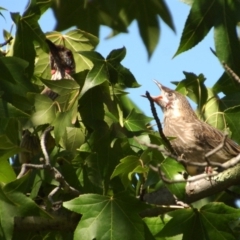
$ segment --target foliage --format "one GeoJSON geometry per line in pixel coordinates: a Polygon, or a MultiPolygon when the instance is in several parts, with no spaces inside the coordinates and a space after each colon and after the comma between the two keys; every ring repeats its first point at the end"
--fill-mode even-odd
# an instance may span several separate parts
{"type": "MultiPolygon", "coordinates": [[[[12,18],[17,27],[16,34],[7,51],[2,50],[0,61],[0,91],[1,95],[0,116],[0,200],[1,209],[0,239],[67,239],[144,239],[235,239],[240,211],[234,208],[234,198],[230,198],[223,193],[209,197],[206,204],[195,203],[191,208],[172,211],[164,216],[140,218],[141,213],[154,207],[139,200],[144,192],[151,192],[164,185],[157,173],[149,168],[149,164],[154,165],[161,164],[166,177],[174,179],[182,178],[183,166],[155,149],[149,149],[140,142],[162,145],[162,139],[148,125],[152,118],[145,116],[126,96],[125,88],[135,88],[139,86],[133,75],[121,62],[127,53],[125,48],[112,50],[106,58],[94,50],[99,41],[97,37],[100,25],[106,25],[112,28],[112,37],[120,32],[125,32],[133,20],[137,20],[141,37],[150,57],[159,41],[159,17],[174,31],[174,27],[170,12],[164,0],[118,1],[107,0],[103,1],[64,0],[51,2],[32,0],[24,14],[12,13],[12,18]],[[82,193],[76,199],[63,190],[54,196],[54,201],[63,201],[63,207],[81,215],[73,235],[54,231],[47,231],[40,234],[29,229],[27,233],[14,233],[14,217],[25,217],[29,216],[51,218],[49,211],[51,207],[48,195],[58,184],[45,170],[31,170],[21,178],[17,179],[21,163],[28,162],[40,164],[39,160],[43,155],[40,150],[39,141],[44,130],[49,124],[55,128],[45,144],[53,166],[59,170],[70,185],[82,193]],[[68,80],[50,81],[49,50],[45,38],[50,39],[53,43],[64,45],[73,52],[77,68],[72,81],[68,80]],[[38,23],[39,18],[51,6],[58,22],[55,31],[44,34],[38,23]],[[60,95],[53,101],[45,95],[40,94],[45,85],[60,95]],[[30,133],[29,141],[25,141],[21,134],[26,131],[30,133]],[[64,33],[59,32],[67,29],[77,25],[76,29],[64,33]],[[218,202],[225,201],[229,206],[218,202]]],[[[232,0],[196,0],[186,2],[192,6],[184,28],[180,44],[176,55],[193,47],[201,41],[213,26],[215,35],[216,54],[220,61],[224,61],[240,76],[240,69],[238,60],[240,48],[236,27],[239,20],[240,2],[232,0]]],[[[206,88],[204,74],[185,73],[185,79],[176,83],[178,91],[186,95],[197,104],[198,116],[217,128],[228,130],[235,141],[240,142],[239,125],[239,85],[225,72],[212,88],[206,88]],[[226,95],[218,97],[221,92],[226,95]]],[[[175,196],[184,201],[184,183],[165,184],[175,196]]]]}

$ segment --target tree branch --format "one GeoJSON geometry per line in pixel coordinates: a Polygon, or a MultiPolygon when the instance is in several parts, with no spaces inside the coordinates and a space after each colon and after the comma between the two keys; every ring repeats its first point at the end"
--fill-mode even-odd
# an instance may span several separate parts
{"type": "Polygon", "coordinates": [[[165,145],[169,151],[173,154],[175,154],[175,152],[170,142],[167,138],[163,132],[163,129],[160,121],[157,114],[156,109],[154,105],[154,103],[148,91],[146,91],[146,96],[148,99],[150,103],[152,113],[156,122],[158,129],[158,131],[162,139],[165,144],[165,145]]]}

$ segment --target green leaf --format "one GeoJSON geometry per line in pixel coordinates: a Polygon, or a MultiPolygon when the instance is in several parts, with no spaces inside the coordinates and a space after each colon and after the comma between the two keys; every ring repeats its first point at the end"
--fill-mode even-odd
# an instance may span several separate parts
{"type": "Polygon", "coordinates": [[[89,90],[94,87],[99,85],[108,80],[108,75],[107,70],[105,66],[105,60],[99,53],[95,52],[80,52],[80,54],[91,59],[94,65],[92,69],[88,72],[84,85],[82,88],[80,95],[81,98],[88,90],[89,90]]]}
{"type": "Polygon", "coordinates": [[[149,58],[150,58],[158,43],[159,42],[160,28],[157,16],[147,12],[149,10],[148,8],[149,4],[142,0],[143,4],[138,4],[143,8],[140,8],[140,14],[141,18],[138,19],[138,25],[140,33],[141,36],[146,48],[147,48],[149,58]]]}
{"type": "Polygon", "coordinates": [[[35,110],[37,110],[33,114],[31,118],[32,121],[35,126],[44,124],[48,123],[52,123],[55,120],[56,116],[56,104],[48,97],[44,95],[36,94],[28,94],[29,98],[33,98],[33,99],[35,103],[35,110]]]}
{"type": "Polygon", "coordinates": [[[14,118],[18,119],[18,120],[22,118],[23,119],[27,119],[31,116],[21,110],[17,108],[11,104],[10,103],[6,103],[2,100],[4,99],[0,99],[0,118],[14,118]]]}
{"type": "MultiPolygon", "coordinates": [[[[145,235],[147,230],[144,223],[138,214],[146,208],[146,205],[139,201],[133,197],[128,196],[123,193],[112,196],[103,196],[95,194],[86,194],[67,202],[63,202],[63,206],[68,209],[78,213],[83,214],[82,218],[77,227],[74,234],[74,239],[83,240],[102,239],[112,239],[117,240],[123,239],[130,240],[134,239],[145,240],[145,235]]],[[[147,239],[154,239],[148,232],[149,237],[151,237],[147,239]]]]}
{"type": "MultiPolygon", "coordinates": [[[[184,180],[183,175],[179,173],[186,171],[182,164],[181,164],[174,159],[168,157],[162,162],[161,167],[161,169],[165,175],[166,178],[170,180],[184,180]]],[[[184,199],[185,193],[185,183],[175,183],[169,184],[171,183],[167,184],[166,185],[166,186],[170,191],[172,193],[179,199],[184,199]]]]}
{"type": "Polygon", "coordinates": [[[207,34],[214,24],[214,20],[216,16],[217,12],[216,7],[217,9],[217,5],[215,0],[200,0],[198,1],[194,1],[192,5],[192,7],[185,24],[183,32],[181,38],[180,44],[177,51],[174,56],[175,56],[181,53],[190,49],[199,43],[207,34]]]}
{"type": "Polygon", "coordinates": [[[81,148],[80,147],[85,141],[85,136],[83,130],[79,128],[67,127],[66,129],[66,133],[64,138],[63,139],[63,145],[66,150],[73,152],[75,152],[77,148],[81,148]]]}
{"type": "Polygon", "coordinates": [[[87,126],[94,128],[98,126],[98,122],[100,119],[100,121],[104,119],[105,112],[104,111],[104,105],[103,101],[104,97],[104,93],[101,88],[102,85],[100,85],[87,91],[81,99],[80,97],[80,105],[79,110],[83,123],[87,126]]]}
{"type": "Polygon", "coordinates": [[[2,73],[0,77],[1,81],[8,81],[15,85],[16,81],[15,79],[18,79],[22,76],[18,74],[21,73],[28,65],[28,63],[27,62],[16,57],[6,57],[4,58],[0,58],[0,68],[2,69],[2,73]]]}
{"type": "Polygon", "coordinates": [[[0,210],[1,208],[0,217],[0,224],[4,239],[12,239],[12,237],[14,226],[14,218],[16,217],[39,216],[48,217],[46,216],[50,216],[44,211],[33,201],[28,197],[24,194],[18,191],[16,187],[16,182],[20,181],[18,179],[17,181],[9,183],[5,186],[1,185],[0,188],[0,210]]]}
{"type": "Polygon", "coordinates": [[[0,158],[5,160],[6,159],[7,159],[20,152],[22,149],[18,146],[12,143],[6,135],[0,135],[0,158]]]}
{"type": "Polygon", "coordinates": [[[140,2],[124,1],[107,1],[91,2],[83,1],[79,3],[77,0],[73,0],[68,2],[61,0],[57,3],[53,2],[53,8],[54,14],[57,20],[57,24],[56,29],[60,31],[77,25],[77,27],[93,34],[97,36],[99,35],[99,28],[101,24],[109,27],[113,30],[109,37],[113,36],[121,32],[127,32],[127,27],[132,23],[133,19],[138,21],[141,35],[150,57],[159,41],[160,29],[158,16],[174,31],[174,26],[170,12],[164,0],[141,0],[140,2]]]}
{"type": "Polygon", "coordinates": [[[111,176],[111,179],[119,175],[125,188],[127,188],[131,182],[131,178],[129,178],[129,173],[133,172],[133,170],[141,164],[138,157],[136,156],[126,156],[125,158],[121,159],[119,164],[116,167],[113,172],[111,176]]]}
{"type": "Polygon", "coordinates": [[[54,131],[55,139],[56,143],[60,143],[59,142],[62,137],[65,137],[66,129],[67,127],[71,127],[73,126],[72,121],[72,117],[71,112],[67,111],[68,112],[57,112],[56,116],[52,124],[54,127],[54,131]]]}
{"type": "Polygon", "coordinates": [[[205,105],[204,110],[204,120],[209,124],[214,127],[219,129],[224,130],[228,127],[226,125],[226,121],[225,114],[221,111],[225,109],[222,108],[222,104],[218,96],[214,95],[214,94],[211,89],[208,89],[208,99],[205,105]]]}
{"type": "Polygon", "coordinates": [[[88,58],[92,61],[94,65],[87,75],[85,82],[80,94],[80,97],[84,95],[88,90],[105,82],[108,81],[114,85],[118,84],[122,87],[138,87],[139,85],[134,77],[131,72],[120,64],[121,60],[125,57],[126,51],[127,50],[123,47],[122,49],[117,49],[110,52],[110,53],[105,60],[102,55],[96,52],[87,51],[78,53],[88,58]]]}
{"type": "Polygon", "coordinates": [[[7,183],[8,183],[15,180],[16,179],[16,175],[13,169],[8,160],[6,160],[6,158],[1,159],[0,157],[0,182],[7,183]]]}
{"type": "Polygon", "coordinates": [[[183,233],[183,239],[194,239],[198,240],[207,239],[229,239],[233,240],[237,238],[235,238],[229,225],[233,221],[239,218],[240,210],[228,206],[222,203],[209,203],[201,208],[200,210],[194,209],[186,209],[176,210],[168,214],[173,217],[165,226],[161,232],[156,236],[165,237],[172,236],[183,233]]]}
{"type": "Polygon", "coordinates": [[[227,124],[229,127],[232,133],[232,139],[233,139],[239,143],[240,143],[240,124],[239,120],[240,114],[240,106],[236,106],[236,107],[229,108],[224,111],[225,119],[226,117],[227,124]]]}
{"type": "Polygon", "coordinates": [[[99,27],[103,20],[104,25],[110,25],[116,27],[120,25],[124,25],[120,23],[117,15],[112,16],[108,13],[114,10],[107,11],[105,7],[109,5],[99,2],[96,7],[94,3],[88,3],[88,4],[84,1],[80,2],[77,0],[72,0],[71,2],[67,2],[63,0],[61,0],[57,3],[53,3],[52,7],[53,7],[54,14],[58,20],[57,23],[56,29],[60,31],[64,30],[77,25],[78,28],[93,34],[97,36],[99,32],[99,27]]]}
{"type": "MultiPolygon", "coordinates": [[[[166,213],[164,216],[164,219],[161,217],[160,216],[156,217],[148,217],[143,219],[143,220],[147,225],[152,234],[155,238],[157,240],[164,240],[160,237],[161,238],[157,237],[157,235],[164,226],[170,219],[170,218],[166,213]]],[[[178,238],[164,238],[164,239],[169,240],[180,240],[183,238],[179,238],[181,236],[178,236],[178,238]]]]}
{"type": "Polygon", "coordinates": [[[172,219],[166,223],[164,227],[157,236],[160,237],[169,237],[174,236],[179,234],[183,234],[184,238],[182,239],[197,239],[195,240],[205,239],[203,235],[202,228],[200,228],[201,224],[199,221],[198,215],[197,211],[195,211],[192,209],[179,209],[181,210],[176,210],[170,214],[168,215],[172,216],[172,219]]]}
{"type": "Polygon", "coordinates": [[[126,55],[126,49],[124,46],[123,48],[112,50],[107,57],[107,60],[112,61],[121,62],[124,58],[126,55]]]}
{"type": "Polygon", "coordinates": [[[133,88],[141,86],[137,83],[137,82],[135,78],[131,72],[126,68],[119,63],[122,61],[126,54],[126,48],[124,47],[120,49],[118,49],[112,50],[106,59],[106,66],[109,76],[109,81],[113,84],[114,84],[118,83],[121,87],[126,88],[126,87],[133,88]]]}
{"type": "Polygon", "coordinates": [[[141,113],[137,113],[134,108],[132,110],[124,121],[124,125],[127,129],[128,130],[132,132],[141,131],[146,130],[146,124],[150,122],[153,119],[149,117],[147,117],[141,113]]]}
{"type": "Polygon", "coordinates": [[[207,88],[206,87],[204,83],[206,79],[205,78],[201,73],[199,76],[198,76],[193,73],[183,72],[186,78],[179,83],[176,89],[177,91],[182,92],[183,88],[187,92],[187,96],[197,104],[198,104],[198,107],[200,110],[201,111],[207,100],[208,96],[207,88]]]}
{"type": "Polygon", "coordinates": [[[215,10],[216,12],[214,33],[214,37],[216,52],[217,56],[221,62],[224,61],[232,70],[236,72],[237,75],[240,75],[240,71],[238,61],[240,53],[240,47],[238,35],[236,29],[238,23],[240,19],[239,20],[240,3],[235,1],[229,1],[221,0],[219,1],[215,1],[218,6],[217,6],[215,10]]]}
{"type": "Polygon", "coordinates": [[[221,92],[225,94],[225,95],[229,95],[233,93],[239,93],[240,89],[240,87],[238,83],[230,76],[225,72],[224,72],[222,76],[219,79],[214,85],[212,88],[212,89],[216,94],[221,92]]]}
{"type": "Polygon", "coordinates": [[[66,95],[72,93],[73,91],[77,91],[81,88],[80,87],[74,80],[64,79],[55,81],[49,80],[47,80],[41,79],[42,82],[52,90],[60,95],[66,95]]]}

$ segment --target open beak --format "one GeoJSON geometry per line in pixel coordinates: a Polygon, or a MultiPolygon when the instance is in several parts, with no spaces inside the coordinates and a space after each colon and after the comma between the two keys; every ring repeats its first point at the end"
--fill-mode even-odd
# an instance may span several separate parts
{"type": "MultiPolygon", "coordinates": [[[[162,100],[162,96],[160,95],[158,96],[151,96],[151,97],[154,102],[158,102],[161,98],[162,100]]],[[[153,80],[160,89],[162,92],[162,86],[157,80],[153,80]]],[[[146,95],[141,95],[142,97],[146,97],[146,95]]]]}

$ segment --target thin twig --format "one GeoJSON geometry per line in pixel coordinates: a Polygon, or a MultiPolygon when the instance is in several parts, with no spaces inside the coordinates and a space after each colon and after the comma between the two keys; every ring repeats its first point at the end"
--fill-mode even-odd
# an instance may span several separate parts
{"type": "MultiPolygon", "coordinates": [[[[200,162],[188,161],[169,152],[159,146],[155,144],[148,143],[140,141],[137,138],[133,138],[140,144],[146,146],[150,148],[156,149],[161,152],[165,155],[172,158],[176,160],[180,163],[183,163],[192,166],[194,166],[205,167],[210,165],[207,162],[200,162]]],[[[212,166],[224,168],[224,169],[227,168],[224,162],[222,165],[221,163],[217,162],[210,161],[210,164],[212,166]]]]}
{"type": "Polygon", "coordinates": [[[41,141],[40,142],[41,148],[45,159],[45,163],[46,165],[50,165],[51,167],[49,155],[46,148],[46,137],[49,132],[53,130],[53,127],[52,126],[48,126],[44,131],[41,137],[41,141]]]}
{"type": "Polygon", "coordinates": [[[152,113],[156,122],[158,129],[158,131],[168,150],[173,154],[175,154],[175,152],[170,142],[167,138],[163,132],[163,129],[160,121],[157,114],[156,109],[154,105],[153,99],[151,97],[148,91],[146,91],[146,96],[148,99],[150,103],[152,113]]]}
{"type": "Polygon", "coordinates": [[[50,193],[48,197],[48,198],[52,204],[55,204],[52,198],[54,194],[55,194],[61,189],[66,192],[68,192],[74,195],[75,196],[79,196],[80,192],[76,189],[70,186],[66,180],[65,180],[63,175],[54,167],[51,166],[49,154],[48,154],[46,146],[46,137],[49,132],[53,130],[53,126],[48,126],[44,131],[41,137],[41,141],[40,142],[42,150],[44,157],[44,159],[40,158],[40,162],[44,162],[44,164],[22,164],[22,167],[20,172],[17,178],[19,179],[20,178],[26,173],[28,169],[46,169],[52,173],[54,179],[59,182],[59,186],[55,187],[50,193]]]}

